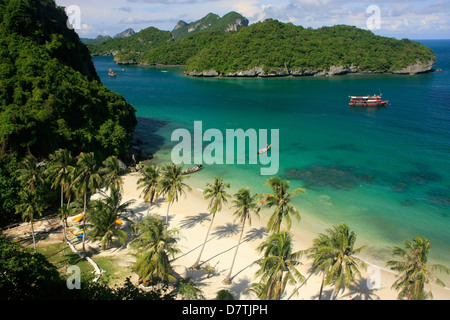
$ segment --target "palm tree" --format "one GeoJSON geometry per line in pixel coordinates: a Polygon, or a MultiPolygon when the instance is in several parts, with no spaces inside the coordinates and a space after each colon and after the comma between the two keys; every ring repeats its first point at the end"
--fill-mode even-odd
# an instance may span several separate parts
{"type": "Polygon", "coordinates": [[[142,194],[145,203],[148,203],[148,212],[149,212],[154,201],[157,200],[158,195],[158,191],[160,176],[160,171],[158,167],[152,166],[143,167],[140,171],[142,176],[138,181],[138,189],[143,189],[142,194]]]}
{"type": "Polygon", "coordinates": [[[122,203],[122,197],[120,191],[119,186],[114,186],[110,188],[110,194],[108,195],[102,192],[103,199],[96,200],[91,202],[90,209],[91,214],[88,217],[88,221],[93,225],[90,229],[91,235],[93,239],[101,238],[102,242],[102,246],[104,250],[108,249],[109,245],[114,238],[117,238],[121,244],[125,244],[128,237],[125,231],[117,228],[124,220],[131,222],[125,215],[128,214],[133,214],[132,210],[128,208],[135,200],[130,200],[126,202],[122,203]]]}
{"type": "Polygon", "coordinates": [[[266,184],[272,188],[273,194],[265,194],[266,198],[261,206],[270,208],[275,207],[274,211],[268,222],[267,230],[279,233],[283,219],[286,223],[286,230],[290,229],[292,223],[291,216],[295,217],[300,222],[300,212],[289,202],[300,192],[305,192],[305,190],[301,188],[297,188],[289,193],[289,181],[284,181],[278,177],[272,177],[267,180],[266,184]]]}
{"type": "Polygon", "coordinates": [[[134,265],[134,271],[138,274],[140,282],[150,282],[154,285],[160,282],[165,282],[176,279],[172,276],[173,269],[170,263],[170,258],[181,251],[176,247],[176,236],[178,232],[177,228],[168,230],[165,222],[159,216],[146,216],[143,221],[138,223],[139,236],[131,242],[131,246],[135,250],[137,259],[134,265]]]}
{"type": "Polygon", "coordinates": [[[25,188],[19,192],[20,198],[20,203],[16,207],[16,213],[22,213],[22,220],[30,222],[31,226],[32,239],[35,252],[37,252],[35,236],[34,229],[34,217],[42,215],[43,208],[42,204],[38,199],[35,192],[25,188]]]}
{"type": "Polygon", "coordinates": [[[398,247],[393,248],[393,255],[402,259],[395,261],[388,261],[387,264],[391,269],[398,272],[397,279],[392,286],[395,290],[399,291],[398,299],[419,300],[423,300],[428,298],[432,299],[432,291],[425,292],[425,285],[434,282],[444,287],[444,283],[433,274],[437,271],[449,274],[450,270],[445,266],[437,264],[427,264],[428,260],[428,256],[431,245],[428,239],[417,237],[411,241],[404,241],[405,249],[398,247]]]}
{"type": "Polygon", "coordinates": [[[97,171],[97,165],[93,152],[89,153],[82,153],[79,155],[74,174],[75,178],[74,177],[73,184],[76,189],[78,194],[83,194],[84,199],[83,214],[83,235],[82,239],[83,253],[86,254],[85,247],[86,225],[86,209],[88,198],[90,198],[90,195],[95,192],[97,188],[101,186],[102,180],[100,176],[97,171]]]}
{"type": "Polygon", "coordinates": [[[228,201],[227,198],[231,197],[226,191],[227,188],[230,188],[230,184],[224,183],[222,179],[215,177],[213,183],[207,183],[206,188],[203,192],[206,200],[210,199],[208,206],[208,208],[212,217],[205,239],[201,250],[197,260],[191,268],[197,269],[199,266],[201,257],[207,241],[211,228],[213,224],[216,213],[222,211],[222,205],[228,201]]]}
{"type": "Polygon", "coordinates": [[[31,155],[27,155],[22,161],[18,169],[19,173],[18,179],[25,186],[19,193],[21,202],[16,207],[16,212],[22,213],[22,219],[31,223],[32,236],[35,252],[36,250],[36,246],[34,230],[34,217],[41,215],[44,208],[38,190],[39,187],[44,184],[44,180],[42,172],[42,163],[37,163],[37,159],[31,155]]]}
{"type": "Polygon", "coordinates": [[[31,155],[27,155],[22,161],[19,167],[18,172],[19,170],[18,180],[22,182],[22,184],[32,192],[36,192],[36,189],[44,183],[44,179],[42,173],[42,163],[38,163],[37,159],[31,155]]]}
{"type": "Polygon", "coordinates": [[[185,177],[182,174],[182,166],[178,166],[174,164],[169,164],[164,166],[162,170],[160,183],[159,185],[161,194],[167,196],[168,205],[167,209],[166,218],[166,228],[168,225],[168,218],[169,214],[170,206],[174,201],[178,201],[178,197],[181,195],[186,195],[185,189],[190,191],[191,187],[184,183],[183,181],[185,177]]]}
{"type": "Polygon", "coordinates": [[[334,255],[330,255],[330,250],[326,249],[332,246],[332,240],[330,236],[323,234],[319,234],[319,236],[313,240],[313,246],[303,252],[308,255],[308,257],[313,259],[312,268],[312,272],[316,274],[322,274],[322,278],[319,295],[319,300],[321,300],[324,285],[325,281],[325,276],[329,268],[334,260],[334,255]]]}
{"type": "Polygon", "coordinates": [[[59,149],[49,156],[49,162],[46,170],[48,177],[52,182],[52,188],[61,187],[61,208],[63,207],[64,201],[64,192],[66,187],[67,189],[71,182],[71,173],[74,168],[73,163],[74,160],[69,150],[64,149],[59,149]]]}
{"type": "Polygon", "coordinates": [[[106,188],[108,189],[112,186],[119,186],[121,191],[122,189],[123,180],[120,175],[121,171],[121,167],[119,159],[115,156],[110,156],[103,162],[103,166],[99,170],[99,174],[101,175],[106,188]]]}
{"type": "Polygon", "coordinates": [[[234,207],[238,209],[234,212],[236,219],[239,218],[242,224],[241,232],[234,256],[232,262],[229,273],[223,282],[226,284],[231,284],[231,277],[232,271],[237,254],[239,246],[241,242],[243,233],[245,226],[246,220],[251,226],[251,221],[252,213],[258,215],[258,211],[259,211],[257,199],[260,196],[256,194],[251,196],[249,187],[240,189],[235,195],[234,207]]]}
{"type": "Polygon", "coordinates": [[[266,300],[280,300],[285,291],[287,283],[293,285],[299,281],[304,281],[304,277],[296,268],[300,263],[301,251],[296,252],[292,252],[292,236],[286,231],[279,233],[272,233],[265,242],[258,247],[259,252],[263,252],[263,257],[255,262],[260,268],[255,275],[261,277],[259,284],[253,285],[254,291],[258,293],[258,298],[266,300]]]}
{"type": "Polygon", "coordinates": [[[327,230],[327,235],[321,235],[316,242],[319,251],[315,258],[317,261],[317,270],[321,269],[326,270],[325,280],[324,284],[332,284],[334,287],[333,297],[335,298],[341,289],[349,288],[351,284],[356,283],[356,276],[361,278],[361,274],[359,270],[358,265],[365,269],[366,264],[354,256],[362,251],[365,247],[354,248],[357,235],[345,224],[340,225],[335,225],[330,229],[327,230]]]}

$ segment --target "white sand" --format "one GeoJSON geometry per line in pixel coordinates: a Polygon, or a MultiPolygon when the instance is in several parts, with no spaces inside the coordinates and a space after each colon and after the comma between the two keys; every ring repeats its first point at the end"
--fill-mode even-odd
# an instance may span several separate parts
{"type": "MultiPolygon", "coordinates": [[[[208,202],[204,200],[202,192],[194,188],[186,197],[171,205],[169,219],[169,228],[177,228],[180,232],[179,247],[182,253],[177,256],[173,262],[176,272],[184,277],[191,277],[203,292],[207,299],[214,299],[219,290],[226,289],[230,291],[236,299],[257,299],[252,293],[245,292],[255,280],[254,275],[258,267],[252,263],[260,257],[256,249],[266,237],[264,230],[267,221],[254,217],[251,226],[245,225],[243,240],[240,246],[232,273],[232,285],[226,285],[222,282],[228,274],[239,237],[241,224],[237,220],[235,225],[231,204],[231,199],[221,212],[217,213],[211,231],[208,241],[202,255],[201,261],[214,267],[216,271],[208,278],[206,271],[189,269],[197,259],[206,235],[210,222],[208,212],[208,202]]],[[[392,300],[397,298],[397,291],[390,289],[395,279],[395,275],[389,271],[370,265],[368,270],[363,273],[363,279],[359,281],[356,287],[339,294],[338,299],[373,299],[392,300]],[[371,291],[366,287],[369,277],[376,280],[375,287],[371,291]]],[[[135,218],[139,219],[147,214],[147,206],[140,197],[140,190],[136,189],[139,176],[136,172],[124,176],[124,201],[135,199],[136,201],[131,208],[135,210],[135,218]]],[[[291,299],[318,299],[321,280],[321,275],[311,275],[309,269],[309,262],[304,258],[299,269],[308,280],[291,299]]],[[[302,250],[308,248],[312,243],[312,239],[316,236],[305,231],[295,235],[294,250],[302,250]]],[[[435,300],[450,300],[450,290],[432,284],[427,290],[431,289],[435,300]]],[[[159,205],[151,208],[151,214],[158,214],[165,219],[167,206],[167,202],[161,200],[159,205]]],[[[111,249],[109,251],[122,255],[124,260],[130,261],[130,253],[128,249],[123,250],[111,249]]],[[[322,299],[330,299],[333,288],[328,286],[323,289],[322,299]]],[[[288,287],[284,299],[288,298],[293,291],[293,287],[288,287]]]]}

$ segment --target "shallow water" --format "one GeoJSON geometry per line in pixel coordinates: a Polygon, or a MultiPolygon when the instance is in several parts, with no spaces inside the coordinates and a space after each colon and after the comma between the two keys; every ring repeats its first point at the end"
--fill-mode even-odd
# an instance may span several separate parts
{"type": "MultiPolygon", "coordinates": [[[[432,245],[431,259],[450,267],[450,172],[450,40],[428,40],[422,42],[434,50],[438,61],[435,67],[444,71],[413,76],[397,75],[348,75],[344,76],[262,79],[186,78],[179,67],[154,67],[116,66],[111,58],[94,58],[94,63],[103,82],[112,90],[121,94],[136,108],[139,122],[135,135],[145,142],[142,147],[145,151],[156,154],[158,161],[169,161],[172,148],[176,143],[170,141],[171,133],[178,128],[193,129],[194,121],[202,121],[203,129],[217,128],[225,135],[225,129],[280,129],[280,164],[278,175],[291,181],[292,188],[301,187],[306,189],[306,194],[298,196],[294,202],[304,216],[296,230],[306,226],[312,232],[320,232],[334,224],[345,222],[357,233],[361,244],[370,244],[371,250],[366,250],[366,257],[376,262],[384,261],[390,258],[391,248],[419,235],[427,237],[432,245]],[[391,103],[385,108],[348,108],[348,96],[380,93],[391,103]],[[107,71],[110,67],[118,73],[117,78],[108,78],[107,71]]],[[[206,165],[202,171],[191,175],[188,183],[201,189],[216,175],[231,183],[233,192],[248,185],[254,193],[270,192],[264,184],[268,176],[260,176],[261,165],[239,165],[206,165]]],[[[248,160],[248,154],[238,155],[248,160]]]]}

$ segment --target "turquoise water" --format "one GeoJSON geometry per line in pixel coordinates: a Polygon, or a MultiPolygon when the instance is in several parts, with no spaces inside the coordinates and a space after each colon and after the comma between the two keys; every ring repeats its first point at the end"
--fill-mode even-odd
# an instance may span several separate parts
{"type": "MultiPolygon", "coordinates": [[[[344,76],[261,79],[186,78],[179,67],[154,67],[116,66],[111,58],[95,58],[94,63],[103,82],[112,90],[121,94],[136,108],[139,119],[136,136],[143,140],[145,151],[156,154],[158,161],[169,161],[172,148],[176,143],[169,141],[173,130],[181,128],[192,130],[194,121],[202,121],[203,129],[216,128],[225,133],[225,129],[280,129],[280,166],[278,175],[291,181],[292,187],[306,188],[306,194],[296,197],[295,204],[303,214],[300,225],[312,232],[321,232],[333,224],[345,222],[357,233],[361,244],[369,244],[371,249],[366,251],[366,259],[381,263],[390,257],[391,247],[417,235],[427,237],[432,245],[431,259],[450,267],[450,172],[450,40],[428,40],[422,42],[434,50],[438,61],[435,67],[444,71],[413,76],[395,75],[348,75],[344,76]],[[348,107],[349,95],[380,94],[391,103],[386,108],[372,109],[353,109],[348,107]],[[108,78],[107,71],[110,67],[118,73],[118,78],[108,78]]],[[[254,193],[269,192],[264,183],[268,177],[260,175],[260,165],[212,165],[191,176],[189,182],[193,187],[202,188],[216,175],[231,183],[233,191],[249,185],[254,193]]]]}

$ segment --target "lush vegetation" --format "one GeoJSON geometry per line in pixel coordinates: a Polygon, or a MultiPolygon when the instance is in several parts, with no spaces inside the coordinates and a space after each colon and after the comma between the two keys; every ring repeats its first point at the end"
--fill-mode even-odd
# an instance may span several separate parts
{"type": "Polygon", "coordinates": [[[419,60],[425,62],[434,58],[433,52],[421,44],[408,40],[398,40],[374,35],[371,31],[362,30],[355,27],[340,25],[329,27],[323,27],[315,30],[294,25],[290,23],[285,24],[275,20],[269,19],[263,22],[256,23],[204,48],[195,56],[186,61],[186,71],[217,70],[221,75],[242,70],[248,70],[254,67],[263,67],[266,72],[284,70],[299,70],[314,69],[320,71],[334,65],[353,66],[357,67],[359,71],[368,71],[385,72],[399,70],[419,60]]]}
{"type": "Polygon", "coordinates": [[[229,12],[221,18],[217,14],[210,13],[201,19],[192,23],[188,24],[183,21],[179,21],[177,25],[172,32],[172,37],[176,40],[186,37],[198,32],[202,31],[217,31],[222,32],[236,31],[242,26],[248,26],[248,20],[238,13],[234,12],[229,12]],[[237,21],[241,22],[238,27],[237,21]],[[235,29],[231,26],[236,26],[235,29]]]}
{"type": "MultiPolygon", "coordinates": [[[[92,49],[93,53],[116,50],[115,60],[119,63],[150,65],[160,64],[171,65],[185,65],[185,72],[214,70],[223,75],[229,75],[254,68],[261,68],[268,74],[272,73],[281,75],[300,74],[313,70],[317,72],[328,69],[332,66],[342,66],[362,72],[391,72],[400,70],[419,61],[425,63],[436,60],[433,51],[421,44],[407,39],[399,40],[375,35],[370,31],[344,25],[314,29],[281,22],[272,19],[268,19],[240,29],[236,32],[228,32],[214,31],[214,28],[207,28],[199,32],[187,34],[174,41],[156,42],[151,46],[143,47],[141,42],[133,40],[133,36],[121,41],[127,42],[127,46],[121,44],[114,47],[111,40],[104,43],[112,46],[107,50],[99,45],[92,49]]],[[[184,31],[187,26],[174,29],[171,33],[184,31]]]]}
{"type": "Polygon", "coordinates": [[[171,40],[171,33],[168,31],[163,31],[153,27],[148,28],[144,29],[139,32],[127,37],[120,38],[120,37],[108,39],[96,45],[91,43],[87,46],[92,54],[102,54],[106,52],[111,53],[111,52],[124,50],[136,52],[143,52],[157,46],[163,45],[171,40]]]}
{"type": "MultiPolygon", "coordinates": [[[[33,224],[43,206],[42,196],[38,191],[43,184],[48,183],[56,190],[61,190],[61,223],[66,226],[68,216],[84,211],[83,231],[90,234],[89,241],[100,240],[104,251],[115,240],[124,245],[129,241],[126,228],[130,229],[135,238],[130,243],[135,250],[136,260],[132,269],[139,275],[139,282],[151,288],[152,292],[144,292],[136,287],[128,280],[120,287],[111,288],[104,284],[91,282],[91,278],[83,276],[83,290],[68,290],[64,278],[42,255],[0,238],[0,267],[7,272],[0,282],[0,291],[4,299],[166,299],[206,299],[199,287],[191,278],[175,279],[172,264],[181,252],[177,244],[179,231],[169,227],[167,216],[150,215],[139,221],[128,207],[131,201],[122,202],[122,180],[117,158],[109,157],[99,166],[89,166],[93,155],[82,153],[74,159],[67,150],[57,150],[51,157],[46,169],[34,165],[36,160],[28,156],[19,165],[19,179],[23,181],[27,201],[16,206],[17,211],[33,224]],[[109,192],[100,192],[100,198],[91,201],[90,197],[100,186],[109,192]]],[[[257,248],[262,257],[254,262],[258,269],[249,290],[259,299],[270,300],[289,299],[298,292],[307,280],[298,268],[305,256],[312,260],[312,272],[322,275],[322,284],[318,296],[321,300],[323,286],[331,286],[333,290],[332,298],[337,298],[341,292],[354,286],[362,278],[360,270],[366,265],[356,257],[365,247],[356,247],[357,236],[346,224],[336,225],[314,239],[312,248],[301,251],[294,251],[291,216],[300,219],[300,213],[290,202],[302,189],[289,190],[289,182],[273,176],[266,183],[273,193],[252,194],[249,188],[242,188],[233,197],[234,216],[241,221],[241,231],[229,272],[223,282],[228,285],[233,281],[233,267],[246,223],[263,208],[272,210],[266,229],[268,235],[257,248]]],[[[412,241],[405,241],[405,249],[397,247],[393,248],[393,256],[401,258],[387,263],[397,274],[397,280],[391,287],[399,292],[399,299],[428,299],[433,297],[426,290],[426,285],[432,282],[443,285],[436,272],[450,273],[445,266],[427,264],[430,244],[426,239],[418,237],[412,241]]],[[[139,166],[139,188],[143,189],[142,196],[149,205],[149,210],[162,197],[166,198],[168,207],[190,188],[179,174],[183,168],[169,163],[161,168],[139,166]]],[[[227,192],[229,185],[216,176],[213,182],[207,184],[204,193],[205,200],[209,200],[209,209],[212,216],[221,211],[230,196],[227,192]]],[[[192,268],[206,270],[208,278],[217,271],[201,259],[201,253],[192,268]]],[[[217,293],[216,299],[233,299],[229,292],[222,291],[217,293]]],[[[207,243],[209,231],[214,221],[212,218],[203,246],[207,243]]]]}
{"type": "Polygon", "coordinates": [[[11,153],[20,156],[29,153],[39,157],[45,157],[61,146],[65,146],[75,152],[86,151],[95,151],[100,158],[110,155],[122,156],[126,153],[136,124],[135,109],[125,101],[123,97],[107,89],[99,80],[87,49],[80,41],[75,32],[66,27],[67,16],[62,8],[57,8],[52,0],[33,1],[19,0],[1,0],[0,5],[0,134],[1,155],[11,153]]]}
{"type": "MultiPolygon", "coordinates": [[[[63,147],[76,154],[81,152],[94,153],[95,161],[99,163],[111,155],[122,157],[127,154],[136,123],[135,110],[122,96],[107,89],[100,81],[90,57],[88,49],[80,41],[77,34],[66,26],[67,17],[62,7],[57,7],[52,0],[29,1],[25,0],[0,0],[0,178],[0,199],[1,223],[10,223],[15,207],[26,199],[30,199],[30,194],[18,192],[24,185],[17,175],[18,166],[25,155],[33,156],[36,161],[34,165],[45,159],[57,149],[63,147]]],[[[37,212],[45,210],[48,204],[55,203],[49,185],[45,183],[36,187],[47,200],[42,208],[28,208],[37,212]]]]}

